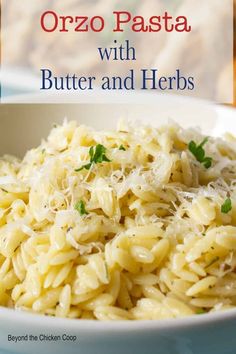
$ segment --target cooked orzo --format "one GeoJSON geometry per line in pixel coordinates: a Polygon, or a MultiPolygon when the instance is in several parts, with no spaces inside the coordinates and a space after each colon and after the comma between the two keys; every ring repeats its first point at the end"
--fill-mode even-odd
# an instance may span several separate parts
{"type": "Polygon", "coordinates": [[[83,319],[116,320],[165,319],[228,309],[236,306],[236,138],[229,134],[222,138],[205,137],[196,129],[183,129],[174,123],[158,128],[120,123],[117,131],[95,131],[85,126],[77,126],[76,122],[65,122],[60,126],[54,127],[46,141],[42,141],[40,146],[27,152],[22,161],[7,155],[0,159],[0,305],[17,309],[55,316],[83,319]]]}

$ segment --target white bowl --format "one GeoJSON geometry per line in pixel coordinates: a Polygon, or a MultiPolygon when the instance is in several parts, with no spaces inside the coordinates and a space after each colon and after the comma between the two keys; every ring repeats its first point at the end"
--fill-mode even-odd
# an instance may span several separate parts
{"type": "MultiPolygon", "coordinates": [[[[130,353],[143,354],[149,353],[166,354],[236,354],[236,337],[234,333],[236,325],[236,309],[220,313],[201,315],[181,319],[160,321],[106,322],[62,319],[46,317],[12,310],[0,307],[0,353],[12,353],[31,354],[52,353],[63,354],[67,353],[94,354],[126,354],[130,353]],[[9,336],[29,336],[17,343],[11,341],[9,336]],[[46,340],[39,336],[44,335],[61,336],[56,340],[46,340]],[[37,341],[30,340],[30,335],[37,336],[37,341]],[[63,340],[63,335],[72,336],[69,340],[63,340]]],[[[138,104],[126,105],[98,105],[0,105],[0,154],[9,153],[21,156],[28,149],[37,145],[42,137],[46,137],[53,123],[60,123],[65,116],[69,119],[75,119],[82,123],[101,129],[107,129],[115,127],[116,121],[121,117],[132,120],[137,120],[157,125],[172,119],[184,126],[200,126],[205,134],[221,135],[225,130],[236,134],[236,111],[232,109],[214,105],[207,102],[184,98],[158,95],[156,105],[138,104]]]]}

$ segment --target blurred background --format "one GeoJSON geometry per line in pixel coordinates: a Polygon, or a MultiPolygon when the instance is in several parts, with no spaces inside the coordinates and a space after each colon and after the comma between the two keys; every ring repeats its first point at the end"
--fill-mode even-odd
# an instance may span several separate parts
{"type": "MultiPolygon", "coordinates": [[[[117,63],[98,65],[98,59],[94,52],[94,48],[99,45],[104,46],[113,45],[112,27],[113,23],[109,17],[112,11],[120,9],[120,0],[115,0],[109,3],[102,0],[47,0],[35,2],[31,0],[3,0],[4,6],[4,15],[2,19],[4,26],[1,42],[1,49],[4,53],[4,71],[1,75],[1,82],[4,87],[4,95],[8,96],[37,91],[38,85],[38,75],[40,67],[47,67],[53,70],[57,75],[68,73],[68,67],[72,73],[78,71],[84,75],[98,75],[102,69],[107,75],[114,71],[117,74],[121,74],[131,68],[130,62],[117,63]],[[62,14],[78,14],[78,9],[80,14],[99,14],[106,18],[109,26],[100,34],[83,33],[83,37],[69,32],[65,37],[59,32],[49,36],[39,29],[37,24],[40,14],[45,9],[53,9],[62,14]]],[[[141,14],[146,18],[154,14],[161,14],[167,7],[172,13],[185,14],[194,22],[194,32],[190,38],[184,34],[172,35],[164,33],[158,33],[158,46],[156,34],[141,35],[128,32],[116,34],[116,40],[121,41],[128,37],[134,45],[138,54],[139,60],[131,64],[138,69],[140,63],[144,63],[148,67],[157,67],[164,76],[172,72],[173,68],[182,67],[184,72],[192,74],[200,80],[205,80],[201,92],[202,96],[222,102],[227,102],[230,78],[232,74],[232,62],[225,54],[229,45],[229,41],[221,30],[222,25],[226,19],[222,6],[223,0],[214,0],[222,7],[216,5],[213,13],[208,1],[199,2],[196,9],[196,0],[148,0],[148,8],[146,1],[129,0],[125,6],[125,10],[135,14],[141,14]],[[219,57],[213,57],[214,47],[218,48],[219,57]],[[148,45],[152,49],[148,51],[145,46],[148,35],[148,45]],[[209,90],[213,94],[208,97],[209,90]],[[193,15],[193,5],[196,11],[193,15]],[[206,66],[206,57],[209,62],[206,66]]],[[[236,0],[234,1],[234,104],[236,108],[236,0]]]]}
{"type": "Polygon", "coordinates": [[[234,0],[234,105],[236,108],[236,0],[234,0]]]}
{"type": "MultiPolygon", "coordinates": [[[[234,102],[233,104],[235,108],[236,106],[236,0],[234,0],[234,102]]],[[[224,85],[224,75],[226,75],[223,71],[222,76],[222,88],[224,85]]]]}

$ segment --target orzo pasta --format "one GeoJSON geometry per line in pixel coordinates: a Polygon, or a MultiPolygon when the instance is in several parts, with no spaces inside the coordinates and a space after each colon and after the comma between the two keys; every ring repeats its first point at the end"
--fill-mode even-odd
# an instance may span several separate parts
{"type": "Polygon", "coordinates": [[[40,146],[27,152],[22,161],[10,156],[4,156],[0,161],[0,305],[54,316],[84,319],[113,320],[129,320],[174,318],[236,307],[236,138],[229,134],[222,138],[205,137],[196,129],[183,129],[174,123],[158,128],[147,126],[134,126],[121,122],[116,131],[95,131],[85,126],[79,126],[74,122],[65,121],[62,126],[54,127],[46,141],[42,141],[40,146]]]}

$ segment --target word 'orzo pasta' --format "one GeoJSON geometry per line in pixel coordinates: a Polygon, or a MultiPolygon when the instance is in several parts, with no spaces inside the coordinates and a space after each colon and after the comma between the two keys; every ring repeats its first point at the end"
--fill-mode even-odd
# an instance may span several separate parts
{"type": "Polygon", "coordinates": [[[135,127],[121,122],[117,130],[110,132],[98,131],[66,121],[60,126],[54,127],[49,136],[38,148],[29,150],[22,161],[10,156],[4,156],[0,161],[0,305],[54,316],[85,319],[112,320],[129,320],[173,318],[232,308],[236,303],[236,138],[229,134],[222,138],[205,137],[196,129],[185,130],[173,123],[157,129],[149,126],[135,127]]]}

